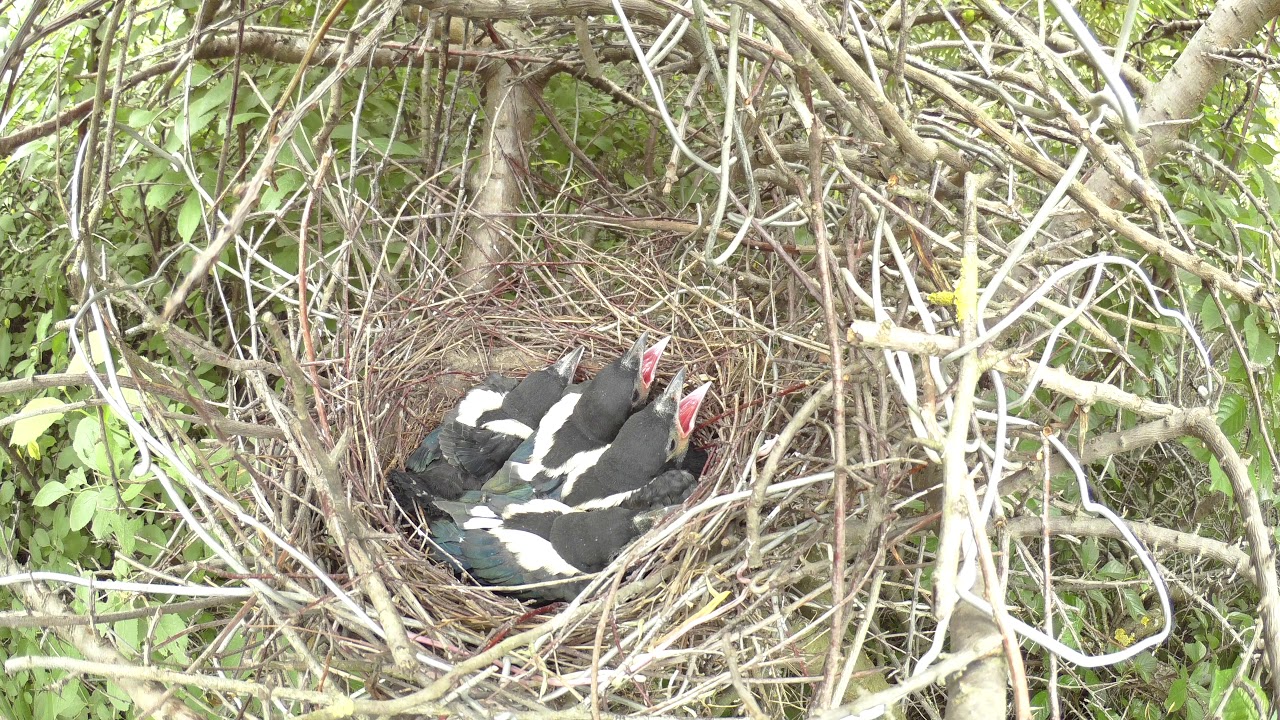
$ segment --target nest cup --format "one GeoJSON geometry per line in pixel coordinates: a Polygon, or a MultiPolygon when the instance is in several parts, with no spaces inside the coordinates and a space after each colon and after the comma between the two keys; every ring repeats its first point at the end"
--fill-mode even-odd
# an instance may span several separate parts
{"type": "MultiPolygon", "coordinates": [[[[573,622],[561,622],[532,651],[523,679],[536,696],[557,685],[571,688],[600,658],[601,647],[611,655],[601,666],[624,672],[629,659],[673,631],[681,634],[663,641],[670,647],[694,648],[723,626],[738,625],[764,610],[746,605],[680,630],[717,589],[728,589],[744,559],[743,498],[720,503],[701,513],[688,510],[709,500],[749,489],[762,439],[780,431],[790,413],[812,391],[794,392],[824,382],[820,351],[820,322],[779,329],[779,296],[763,286],[758,296],[737,296],[714,285],[684,281],[679,269],[692,259],[674,246],[624,257],[564,241],[544,262],[506,266],[502,283],[491,292],[463,297],[443,282],[404,289],[340,336],[332,385],[343,397],[328,417],[335,438],[348,431],[354,440],[340,467],[356,515],[370,526],[381,560],[377,568],[419,643],[447,662],[462,661],[484,648],[499,633],[517,633],[552,621],[556,613],[530,613],[530,606],[464,580],[428,557],[426,532],[405,522],[385,486],[385,471],[398,467],[462,394],[491,371],[521,377],[580,345],[587,349],[577,377],[582,380],[623,352],[642,331],[672,336],[654,387],[660,390],[679,367],[686,367],[690,383],[715,382],[700,412],[693,442],[713,454],[695,495],[654,531],[634,544],[597,579],[582,605],[569,607],[573,622]]],[[[783,498],[770,498],[762,509],[771,532],[790,527],[791,536],[769,550],[770,563],[802,558],[813,539],[793,525],[810,514],[792,514],[783,498]]],[[[797,439],[778,476],[824,467],[825,434],[807,432],[797,439]]],[[[661,677],[663,661],[650,659],[625,686],[630,695],[639,676],[661,677]]],[[[789,496],[812,495],[806,506],[820,504],[826,485],[789,496]]]]}

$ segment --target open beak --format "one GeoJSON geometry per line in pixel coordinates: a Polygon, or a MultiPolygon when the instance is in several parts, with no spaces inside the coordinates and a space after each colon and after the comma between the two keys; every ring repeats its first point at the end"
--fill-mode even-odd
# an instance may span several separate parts
{"type": "Polygon", "coordinates": [[[705,397],[712,383],[708,381],[685,396],[678,404],[677,415],[680,437],[687,439],[694,429],[694,424],[699,408],[705,397]]]}
{"type": "Polygon", "coordinates": [[[670,336],[664,338],[643,353],[641,360],[640,371],[640,379],[643,389],[646,393],[651,386],[656,374],[657,367],[665,348],[670,340],[670,336]]]}

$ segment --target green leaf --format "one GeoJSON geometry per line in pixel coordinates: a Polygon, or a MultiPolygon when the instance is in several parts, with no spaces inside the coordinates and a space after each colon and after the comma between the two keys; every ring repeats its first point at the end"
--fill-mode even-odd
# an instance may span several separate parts
{"type": "Polygon", "coordinates": [[[106,474],[103,467],[106,463],[106,449],[102,442],[101,427],[96,418],[86,416],[76,423],[72,436],[72,447],[76,456],[84,467],[97,470],[106,474]]]}
{"type": "Polygon", "coordinates": [[[1187,700],[1188,694],[1188,682],[1184,679],[1178,679],[1171,684],[1167,694],[1164,709],[1166,713],[1171,713],[1175,712],[1183,707],[1187,700]]]}
{"type": "Polygon", "coordinates": [[[94,516],[98,506],[100,489],[94,488],[83,491],[76,496],[70,511],[69,521],[71,530],[78,531],[84,528],[94,516]]]}
{"type": "Polygon", "coordinates": [[[1089,571],[1097,567],[1099,558],[1099,550],[1097,538],[1093,536],[1089,536],[1080,546],[1080,557],[1085,570],[1089,571]]]}
{"type": "Polygon", "coordinates": [[[1209,461],[1211,477],[1211,490],[1222,492],[1229,498],[1234,498],[1234,493],[1230,481],[1226,474],[1222,469],[1218,461],[1216,456],[1211,456],[1209,461]]]}
{"type": "Polygon", "coordinates": [[[177,229],[183,240],[189,242],[200,225],[203,217],[203,208],[198,193],[192,192],[185,201],[179,213],[177,224],[177,229]]]}
{"type": "Polygon", "coordinates": [[[79,718],[84,716],[87,704],[84,695],[83,686],[77,686],[73,685],[64,689],[61,695],[62,703],[62,707],[60,710],[60,716],[64,718],[79,718]]]}
{"type": "MultiPolygon", "coordinates": [[[[1225,720],[1258,720],[1259,715],[1253,703],[1249,698],[1250,693],[1243,689],[1235,687],[1233,682],[1236,672],[1231,668],[1223,668],[1215,672],[1210,692],[1211,705],[1216,706],[1225,694],[1230,693],[1225,709],[1221,717],[1225,720]]],[[[1246,676],[1239,681],[1255,689],[1254,696],[1265,699],[1265,694],[1260,692],[1260,688],[1246,676]]]]}
{"type": "Polygon", "coordinates": [[[1175,214],[1180,223],[1186,226],[1194,226],[1207,224],[1203,217],[1192,210],[1183,208],[1176,211],[1175,214]]]}
{"type": "Polygon", "coordinates": [[[254,120],[266,118],[268,114],[258,111],[253,112],[244,112],[235,114],[232,119],[233,126],[237,126],[246,122],[254,120]]]}
{"type": "Polygon", "coordinates": [[[1260,142],[1249,144],[1248,151],[1249,157],[1260,166],[1265,167],[1269,166],[1275,158],[1276,153],[1274,149],[1270,147],[1268,143],[1260,142]]]}
{"type": "Polygon", "coordinates": [[[138,518],[127,518],[119,514],[110,515],[116,520],[113,524],[114,535],[122,553],[126,555],[132,555],[136,549],[138,532],[143,524],[142,520],[138,518]]]}
{"type": "Polygon", "coordinates": [[[53,319],[52,313],[45,312],[41,315],[37,323],[36,338],[37,342],[42,342],[48,337],[48,331],[53,319]]]}
{"type": "Polygon", "coordinates": [[[180,187],[177,183],[171,182],[163,182],[152,185],[149,189],[145,197],[145,207],[148,209],[156,209],[165,206],[173,197],[178,191],[180,187]]]}
{"type": "Polygon", "coordinates": [[[186,116],[176,123],[171,137],[181,143],[188,143],[213,120],[218,117],[215,113],[208,113],[196,114],[190,111],[186,116]]]}
{"type": "Polygon", "coordinates": [[[32,504],[38,507],[46,507],[50,505],[66,495],[70,492],[66,485],[59,481],[51,481],[43,485],[38,492],[32,504]]]}
{"type": "Polygon", "coordinates": [[[126,246],[120,256],[128,258],[136,257],[148,254],[152,252],[151,246],[143,241],[126,246]]]}
{"type": "Polygon", "coordinates": [[[1217,413],[1217,420],[1223,432],[1229,437],[1237,436],[1244,429],[1247,419],[1247,404],[1243,397],[1228,392],[1221,399],[1217,413]]]}
{"type": "Polygon", "coordinates": [[[180,178],[177,172],[171,170],[170,164],[166,161],[158,157],[147,162],[137,173],[135,177],[135,181],[140,182],[153,182],[167,174],[180,178]]]}
{"type": "Polygon", "coordinates": [[[1208,332],[1217,329],[1223,325],[1223,320],[1216,303],[1211,298],[1206,297],[1202,305],[1199,315],[1199,320],[1203,331],[1208,332]]]}
{"type": "Polygon", "coordinates": [[[139,496],[149,483],[145,480],[135,480],[127,483],[121,494],[121,500],[132,505],[132,501],[139,496]]]}
{"type": "Polygon", "coordinates": [[[1112,579],[1120,579],[1129,577],[1131,573],[1125,564],[1115,559],[1111,559],[1099,570],[1099,574],[1112,579]]]}
{"type": "Polygon", "coordinates": [[[227,78],[220,81],[191,101],[188,112],[192,116],[206,114],[214,110],[222,109],[230,98],[233,87],[231,80],[227,78]]]}
{"type": "Polygon", "coordinates": [[[68,365],[66,372],[77,374],[83,373],[91,366],[96,366],[104,363],[109,356],[109,345],[105,336],[101,331],[96,329],[81,337],[81,348],[92,356],[92,361],[80,353],[76,353],[68,365]]]}
{"type": "Polygon", "coordinates": [[[263,210],[275,210],[281,206],[283,200],[295,194],[305,183],[305,178],[299,173],[295,171],[290,171],[282,174],[273,180],[272,186],[265,190],[262,194],[259,205],[263,210]]]}
{"type": "Polygon", "coordinates": [[[167,614],[160,617],[154,626],[156,647],[162,652],[171,653],[174,658],[183,662],[189,661],[185,651],[191,637],[187,633],[187,621],[178,614],[167,614]]]}
{"type": "Polygon", "coordinates": [[[61,706],[61,701],[58,694],[47,690],[41,690],[36,693],[35,700],[32,707],[35,720],[57,720],[59,710],[61,706]]]}
{"type": "Polygon", "coordinates": [[[1156,660],[1149,652],[1144,652],[1139,654],[1132,659],[1133,668],[1138,672],[1144,682],[1149,683],[1153,680],[1158,667],[1156,660]]]}
{"type": "Polygon", "coordinates": [[[116,520],[118,516],[111,513],[95,513],[92,518],[89,526],[89,530],[95,540],[102,542],[115,532],[117,523],[116,520]]]}
{"type": "Polygon", "coordinates": [[[1136,621],[1147,615],[1145,606],[1137,593],[1130,589],[1123,589],[1121,592],[1121,599],[1127,614],[1131,619],[1136,621]]]}
{"type": "MultiPolygon", "coordinates": [[[[63,418],[66,413],[60,412],[48,412],[22,419],[12,425],[10,444],[19,447],[30,447],[42,436],[49,427],[63,418]]],[[[67,405],[62,400],[52,397],[43,397],[30,400],[17,414],[55,409],[67,405]]]]}
{"type": "Polygon", "coordinates": [[[151,125],[154,120],[161,114],[159,110],[137,109],[132,109],[127,111],[127,124],[136,129],[141,129],[151,125]]]}
{"type": "Polygon", "coordinates": [[[117,639],[121,641],[127,649],[140,650],[140,640],[141,636],[140,627],[140,621],[135,618],[115,622],[113,626],[117,639]]]}
{"type": "Polygon", "coordinates": [[[1256,341],[1261,331],[1256,318],[1252,313],[1244,318],[1243,331],[1246,346],[1252,346],[1256,341]]]}
{"type": "Polygon", "coordinates": [[[1248,342],[1247,347],[1250,359],[1254,363],[1268,368],[1277,358],[1277,343],[1274,337],[1260,328],[1254,339],[1248,342]]]}
{"type": "Polygon", "coordinates": [[[87,477],[83,468],[73,468],[64,475],[63,481],[68,489],[73,491],[88,484],[87,477]]]}
{"type": "MultiPolygon", "coordinates": [[[[192,85],[201,85],[213,75],[213,70],[198,63],[195,63],[186,68],[188,74],[192,85]]],[[[200,3],[193,3],[185,7],[192,8],[196,7],[200,3]]]]}

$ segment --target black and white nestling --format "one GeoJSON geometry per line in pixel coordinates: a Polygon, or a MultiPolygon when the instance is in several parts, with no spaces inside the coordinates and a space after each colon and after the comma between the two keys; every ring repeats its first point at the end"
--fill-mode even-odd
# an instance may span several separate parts
{"type": "Polygon", "coordinates": [[[535,487],[535,494],[553,498],[577,510],[617,507],[653,507],[647,495],[654,492],[653,483],[666,473],[684,473],[696,482],[696,476],[680,466],[687,453],[697,413],[710,387],[709,381],[680,399],[684,378],[683,368],[676,375],[663,393],[645,408],[628,419],[612,443],[599,451],[593,463],[576,468],[554,487],[535,487]]]}
{"type": "Polygon", "coordinates": [[[697,480],[687,472],[677,471],[659,492],[649,494],[650,507],[613,507],[579,512],[562,503],[547,499],[509,501],[497,496],[484,505],[442,501],[437,503],[451,518],[431,523],[431,534],[455,566],[485,585],[505,587],[536,585],[509,590],[519,597],[541,601],[571,600],[587,585],[585,575],[601,571],[626,547],[688,496],[697,480]]]}
{"type": "Polygon", "coordinates": [[[707,456],[699,450],[697,460],[690,464],[686,455],[697,412],[710,386],[705,384],[680,400],[685,371],[680,370],[660,396],[625,422],[612,443],[580,457],[568,474],[533,482],[511,481],[508,477],[498,475],[484,485],[481,493],[468,494],[466,500],[474,504],[485,504],[492,497],[501,496],[508,500],[550,499],[559,501],[576,510],[597,509],[617,506],[646,508],[652,506],[647,497],[660,485],[652,485],[666,473],[672,473],[663,482],[672,482],[671,478],[679,476],[678,483],[695,484],[707,456]]]}
{"type": "Polygon", "coordinates": [[[532,373],[512,387],[487,382],[467,392],[457,407],[445,417],[440,429],[439,442],[440,452],[446,460],[474,476],[488,477],[501,467],[520,444],[531,436],[545,414],[561,397],[572,379],[583,353],[581,346],[545,369],[532,373]]]}
{"type": "Polygon", "coordinates": [[[468,490],[477,490],[533,432],[547,411],[565,392],[584,351],[579,347],[545,369],[528,374],[522,381],[491,373],[480,385],[470,389],[456,407],[447,414],[439,427],[427,435],[406,461],[405,470],[393,470],[388,475],[388,485],[402,508],[420,507],[430,516],[434,513],[433,500],[456,499],[468,490]]]}
{"type": "Polygon", "coordinates": [[[669,338],[665,338],[646,350],[647,333],[642,333],[639,339],[621,356],[598,372],[592,379],[569,388],[544,416],[536,432],[517,449],[508,461],[484,487],[488,492],[503,493],[516,489],[522,483],[548,484],[594,463],[600,449],[612,442],[627,419],[647,403],[658,365],[669,338]]]}

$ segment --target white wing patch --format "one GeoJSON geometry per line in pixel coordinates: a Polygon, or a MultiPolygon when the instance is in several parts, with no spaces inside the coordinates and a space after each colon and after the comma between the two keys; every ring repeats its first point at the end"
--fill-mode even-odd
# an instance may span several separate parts
{"type": "Polygon", "coordinates": [[[481,387],[470,390],[464,397],[457,407],[457,421],[474,427],[480,415],[486,412],[498,409],[501,407],[505,395],[490,389],[481,387]]]}
{"type": "Polygon", "coordinates": [[[544,459],[552,446],[554,434],[564,426],[582,396],[581,393],[568,393],[554,404],[543,417],[539,424],[534,446],[527,464],[540,468],[544,459]]]}
{"type": "Polygon", "coordinates": [[[573,456],[560,467],[546,470],[546,474],[551,477],[566,477],[561,492],[561,496],[567,496],[572,490],[575,483],[584,473],[595,465],[598,459],[611,447],[607,445],[594,450],[578,453],[573,456]]]}
{"type": "Polygon", "coordinates": [[[561,576],[576,576],[583,573],[570,564],[559,555],[549,541],[529,532],[499,527],[489,530],[512,555],[519,566],[527,570],[543,572],[561,576]]]}
{"type": "Polygon", "coordinates": [[[532,428],[516,420],[508,418],[486,422],[483,426],[483,428],[502,435],[513,436],[517,436],[523,440],[528,438],[533,432],[532,428]]]}
{"type": "Polygon", "coordinates": [[[503,517],[509,519],[520,514],[536,514],[541,513],[564,514],[571,513],[573,509],[561,502],[549,499],[533,499],[526,502],[509,506],[503,509],[503,517]]]}
{"type": "Polygon", "coordinates": [[[511,462],[509,464],[510,472],[514,474],[516,478],[527,483],[535,480],[539,473],[539,467],[530,464],[511,462]]]}
{"type": "Polygon", "coordinates": [[[496,517],[490,510],[488,514],[478,514],[472,510],[472,517],[462,524],[462,530],[488,530],[497,529],[502,527],[502,520],[496,517]]]}
{"type": "Polygon", "coordinates": [[[626,491],[601,498],[595,499],[579,504],[576,509],[582,511],[616,507],[636,491],[626,491]]]}
{"type": "Polygon", "coordinates": [[[462,524],[462,529],[467,530],[483,530],[502,527],[502,520],[487,506],[480,505],[468,509],[469,519],[462,524]]]}

